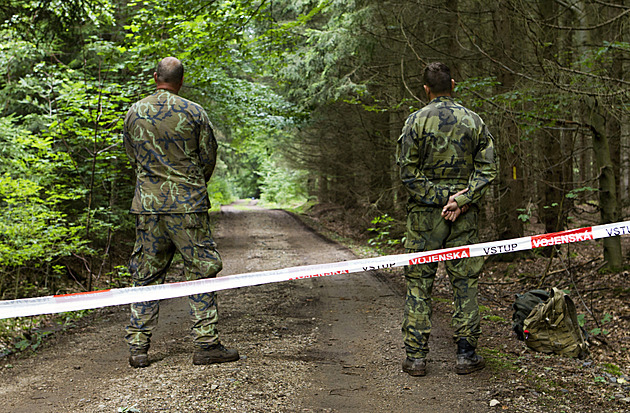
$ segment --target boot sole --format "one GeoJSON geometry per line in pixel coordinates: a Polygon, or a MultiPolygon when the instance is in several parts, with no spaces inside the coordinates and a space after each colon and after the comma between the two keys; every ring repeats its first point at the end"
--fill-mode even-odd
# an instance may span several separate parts
{"type": "Polygon", "coordinates": [[[426,376],[426,370],[415,370],[407,369],[403,368],[403,372],[415,377],[426,376]]]}
{"type": "Polygon", "coordinates": [[[402,369],[403,371],[411,376],[425,376],[427,373],[426,362],[426,360],[424,364],[420,363],[409,363],[409,359],[407,359],[404,363],[403,361],[402,369]],[[417,364],[417,368],[413,368],[415,364],[417,364]]]}
{"type": "Polygon", "coordinates": [[[148,357],[141,358],[139,359],[132,356],[130,356],[129,361],[130,366],[134,368],[144,368],[149,366],[148,357]]]}
{"type": "Polygon", "coordinates": [[[238,354],[232,357],[220,358],[208,358],[200,357],[198,358],[193,356],[193,364],[196,365],[202,365],[215,364],[229,362],[237,361],[241,358],[238,354]]]}
{"type": "Polygon", "coordinates": [[[455,365],[455,372],[460,375],[470,374],[471,373],[482,369],[486,366],[485,360],[482,360],[482,362],[476,365],[460,366],[455,365]]]}

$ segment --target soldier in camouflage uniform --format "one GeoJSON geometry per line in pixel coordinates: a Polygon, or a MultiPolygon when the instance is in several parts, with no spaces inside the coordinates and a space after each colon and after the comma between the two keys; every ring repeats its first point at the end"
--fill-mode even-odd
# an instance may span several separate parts
{"type": "MultiPolygon", "coordinates": [[[[478,203],[496,174],[493,139],[481,118],[475,113],[455,102],[451,95],[454,85],[448,67],[441,63],[432,63],[424,71],[424,89],[431,102],[408,117],[398,142],[397,155],[401,178],[410,195],[408,203],[407,230],[405,247],[410,253],[462,246],[478,242],[478,203]]],[[[455,309],[452,320],[455,331],[454,338],[457,345],[457,360],[455,371],[459,374],[465,374],[484,368],[485,362],[475,351],[481,331],[477,292],[478,276],[483,264],[482,256],[445,261],[445,265],[454,293],[455,309]]],[[[407,357],[403,363],[403,370],[414,377],[426,375],[426,357],[429,350],[428,343],[431,327],[431,295],[438,262],[406,267],[405,273],[407,292],[402,330],[407,357]]]]}
{"type": "MultiPolygon", "coordinates": [[[[212,126],[205,111],[200,105],[178,96],[183,80],[183,66],[177,58],[167,57],[160,62],[154,75],[157,89],[154,94],[133,104],[125,118],[123,136],[126,150],[136,174],[136,188],[130,212],[136,215],[136,241],[129,265],[135,287],[162,283],[176,251],[180,253],[184,262],[186,280],[192,280],[213,277],[222,269],[222,261],[211,235],[208,213],[210,205],[207,190],[207,184],[215,168],[217,145],[212,126]]],[[[206,364],[239,360],[238,351],[227,349],[220,343],[216,326],[218,318],[215,293],[203,293],[189,297],[195,349],[193,356],[193,364],[206,364]]],[[[129,364],[134,367],[145,367],[149,365],[147,353],[152,333],[158,321],[159,301],[147,301],[132,304],[130,325],[126,329],[126,339],[130,347],[129,364]]]]}

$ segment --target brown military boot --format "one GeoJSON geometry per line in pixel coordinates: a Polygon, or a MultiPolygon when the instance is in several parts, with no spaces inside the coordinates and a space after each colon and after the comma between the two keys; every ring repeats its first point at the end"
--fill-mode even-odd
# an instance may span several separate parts
{"type": "Polygon", "coordinates": [[[131,367],[138,368],[143,368],[149,366],[148,357],[148,348],[131,348],[130,350],[129,363],[131,367]]]}
{"type": "Polygon", "coordinates": [[[460,338],[457,343],[458,346],[457,351],[457,360],[455,368],[455,372],[461,375],[468,374],[481,369],[485,368],[485,361],[482,356],[476,354],[475,349],[465,338],[460,338]]]}
{"type": "Polygon", "coordinates": [[[225,348],[222,344],[216,344],[206,349],[196,349],[193,355],[193,365],[204,365],[218,363],[230,362],[239,360],[240,357],[237,350],[225,348]]]}
{"type": "Polygon", "coordinates": [[[407,357],[402,364],[402,370],[412,376],[426,376],[426,358],[413,358],[407,357]]]}

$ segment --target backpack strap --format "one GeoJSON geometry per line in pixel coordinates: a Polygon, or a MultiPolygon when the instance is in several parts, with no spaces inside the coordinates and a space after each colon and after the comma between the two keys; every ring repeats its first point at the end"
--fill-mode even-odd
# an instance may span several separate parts
{"type": "Polygon", "coordinates": [[[589,354],[589,350],[584,336],[581,328],[577,319],[577,313],[575,305],[571,297],[565,294],[565,296],[566,314],[568,318],[567,322],[570,322],[572,325],[572,329],[576,334],[576,338],[578,342],[578,346],[580,350],[578,357],[580,359],[586,358],[589,354]]]}
{"type": "Polygon", "coordinates": [[[526,345],[536,351],[566,355],[583,359],[590,353],[582,331],[577,320],[577,314],[574,302],[564,291],[554,287],[551,292],[549,300],[536,306],[524,322],[526,345]]]}

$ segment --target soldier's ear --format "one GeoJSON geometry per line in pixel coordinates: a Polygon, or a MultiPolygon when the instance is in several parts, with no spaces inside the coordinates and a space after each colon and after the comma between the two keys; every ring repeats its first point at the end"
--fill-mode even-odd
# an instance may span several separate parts
{"type": "Polygon", "coordinates": [[[430,89],[428,85],[424,85],[423,87],[426,94],[427,98],[430,98],[430,93],[431,93],[430,89]]]}
{"type": "Polygon", "coordinates": [[[455,87],[455,80],[453,79],[451,79],[451,92],[453,92],[455,87]]]}
{"type": "Polygon", "coordinates": [[[176,85],[174,85],[176,90],[175,93],[179,93],[179,92],[183,85],[184,81],[183,75],[182,77],[178,84],[176,85]]]}

